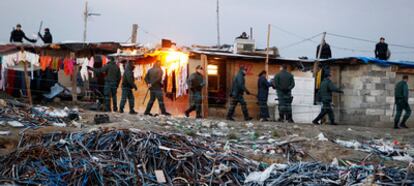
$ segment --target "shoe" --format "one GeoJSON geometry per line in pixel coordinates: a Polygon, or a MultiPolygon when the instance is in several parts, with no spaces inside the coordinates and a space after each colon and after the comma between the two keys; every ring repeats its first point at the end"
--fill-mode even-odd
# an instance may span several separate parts
{"type": "Polygon", "coordinates": [[[184,114],[186,115],[184,116],[188,118],[189,116],[189,114],[186,110],[184,114]]]}
{"type": "Polygon", "coordinates": [[[120,109],[119,113],[124,113],[123,109],[120,109]]]}
{"type": "Polygon", "coordinates": [[[404,125],[406,124],[401,124],[400,128],[403,128],[408,129],[408,126],[404,125]]]}
{"type": "Polygon", "coordinates": [[[284,122],[284,119],[282,118],[280,118],[276,121],[279,122],[284,122]]]}
{"type": "Polygon", "coordinates": [[[247,117],[246,119],[245,117],[245,121],[250,121],[254,118],[251,117],[247,117]]]}
{"type": "Polygon", "coordinates": [[[266,118],[262,118],[261,117],[260,122],[267,122],[270,121],[266,118]]]}
{"type": "Polygon", "coordinates": [[[163,112],[165,113],[161,113],[162,115],[167,116],[171,116],[171,114],[167,112],[163,112]]]}
{"type": "Polygon", "coordinates": [[[320,125],[320,123],[318,121],[314,120],[311,122],[316,125],[320,125]]]}
{"type": "Polygon", "coordinates": [[[138,114],[136,111],[132,110],[129,112],[129,114],[134,115],[138,114]]]}
{"type": "Polygon", "coordinates": [[[119,109],[115,108],[114,107],[113,112],[118,112],[118,110],[119,109]]]}
{"type": "Polygon", "coordinates": [[[149,116],[153,116],[153,114],[149,113],[144,113],[144,115],[149,116]]]}
{"type": "Polygon", "coordinates": [[[288,122],[289,123],[295,123],[293,119],[289,119],[288,122]]]}
{"type": "Polygon", "coordinates": [[[330,125],[339,125],[337,123],[333,122],[334,123],[330,123],[330,125]]]}
{"type": "Polygon", "coordinates": [[[231,121],[235,121],[234,118],[230,117],[227,117],[227,120],[231,121]]]}
{"type": "Polygon", "coordinates": [[[402,129],[400,127],[396,126],[394,126],[394,129],[402,129]]]}
{"type": "Polygon", "coordinates": [[[196,116],[196,119],[202,119],[202,116],[196,116]]]}

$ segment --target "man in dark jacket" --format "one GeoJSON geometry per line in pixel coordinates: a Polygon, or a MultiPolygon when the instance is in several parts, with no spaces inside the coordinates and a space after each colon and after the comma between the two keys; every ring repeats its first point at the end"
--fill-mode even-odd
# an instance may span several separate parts
{"type": "Polygon", "coordinates": [[[276,90],[278,98],[279,104],[278,111],[279,109],[279,117],[280,117],[277,121],[282,122],[286,119],[290,123],[294,123],[292,116],[292,105],[293,97],[291,93],[292,90],[295,86],[294,76],[289,72],[287,70],[287,65],[282,65],[282,69],[281,72],[274,76],[274,86],[276,90]]]}
{"type": "Polygon", "coordinates": [[[49,44],[53,43],[53,39],[51,34],[49,28],[45,28],[44,30],[44,34],[43,37],[39,31],[38,35],[42,40],[44,43],[45,44],[49,44]]]}
{"type": "Polygon", "coordinates": [[[117,112],[117,89],[119,85],[121,77],[121,74],[120,69],[112,58],[106,65],[99,69],[88,67],[88,69],[93,71],[96,73],[104,73],[106,74],[104,88],[105,105],[105,109],[106,113],[111,111],[110,104],[110,100],[112,96],[113,110],[115,112],[117,112]]]}
{"type": "MultiPolygon", "coordinates": [[[[328,59],[332,57],[331,48],[330,50],[330,45],[323,40],[322,43],[322,50],[321,52],[320,59],[328,59]]],[[[320,48],[320,44],[319,46],[318,44],[316,54],[316,58],[318,58],[320,48]]]]}
{"type": "Polygon", "coordinates": [[[131,62],[126,62],[125,65],[125,71],[123,76],[122,85],[122,93],[120,105],[120,113],[123,113],[124,111],[124,107],[126,103],[127,99],[128,99],[130,109],[129,113],[132,114],[137,114],[134,109],[135,104],[134,100],[134,96],[132,90],[133,88],[136,92],[137,88],[137,87],[134,81],[133,69],[134,67],[131,62]]]}
{"type": "Polygon", "coordinates": [[[260,121],[268,121],[269,115],[268,104],[267,106],[269,88],[271,85],[267,79],[266,77],[267,73],[266,71],[262,71],[259,75],[258,84],[258,92],[257,96],[258,102],[260,109],[260,121]]]}
{"type": "Polygon", "coordinates": [[[402,81],[398,82],[395,88],[395,94],[396,114],[394,120],[394,127],[395,129],[399,129],[400,127],[404,128],[408,128],[406,125],[406,121],[407,121],[411,114],[411,109],[408,102],[409,96],[409,91],[407,81],[408,83],[408,76],[404,75],[402,81]],[[405,113],[401,123],[401,125],[399,125],[400,118],[403,110],[405,111],[405,113]]]}
{"type": "Polygon", "coordinates": [[[231,95],[230,93],[231,99],[230,108],[229,108],[227,116],[227,120],[229,120],[234,121],[233,117],[235,109],[235,108],[239,102],[241,105],[245,121],[248,121],[252,119],[249,115],[248,112],[247,108],[247,104],[245,101],[243,96],[246,91],[246,94],[250,95],[250,92],[246,89],[245,84],[245,76],[247,72],[245,68],[246,67],[241,66],[239,71],[235,78],[233,79],[232,88],[231,95]]]}
{"type": "Polygon", "coordinates": [[[334,115],[332,107],[332,92],[343,93],[343,91],[339,89],[334,85],[330,79],[331,74],[327,74],[326,73],[325,78],[321,84],[320,89],[318,92],[318,96],[322,102],[322,108],[320,114],[313,120],[313,124],[320,125],[319,120],[321,120],[327,113],[328,115],[330,120],[330,124],[333,125],[337,125],[335,122],[334,115]]]}
{"type": "Polygon", "coordinates": [[[14,42],[22,43],[23,42],[23,38],[32,43],[36,43],[37,41],[34,39],[32,39],[28,38],[22,30],[21,28],[22,28],[20,24],[17,24],[15,29],[11,32],[10,41],[11,43],[14,42]]]}
{"type": "Polygon", "coordinates": [[[388,44],[386,43],[385,42],[385,38],[381,37],[380,40],[380,42],[376,44],[375,51],[375,56],[377,59],[384,60],[388,60],[390,56],[390,53],[388,48],[388,44]]]}
{"type": "Polygon", "coordinates": [[[196,68],[196,72],[190,75],[190,76],[187,81],[188,87],[189,85],[190,99],[190,106],[185,112],[185,116],[189,118],[189,114],[193,111],[196,110],[196,118],[202,118],[201,110],[202,100],[202,88],[203,88],[205,84],[203,76],[204,72],[202,67],[199,64],[196,68]]]}
{"type": "Polygon", "coordinates": [[[169,116],[170,115],[172,115],[170,113],[166,112],[165,105],[163,100],[162,83],[163,72],[160,66],[160,62],[158,60],[151,69],[149,69],[145,78],[145,82],[147,83],[150,93],[150,99],[145,110],[144,115],[148,115],[153,116],[150,112],[154,103],[157,98],[159,106],[159,107],[161,111],[161,114],[169,116]]]}

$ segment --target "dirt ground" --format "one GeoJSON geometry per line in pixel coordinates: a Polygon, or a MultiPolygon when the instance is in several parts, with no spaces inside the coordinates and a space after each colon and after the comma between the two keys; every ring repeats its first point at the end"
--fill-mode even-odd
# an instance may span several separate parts
{"type": "MultiPolygon", "coordinates": [[[[346,140],[355,140],[362,142],[374,139],[381,139],[393,141],[396,140],[403,144],[408,144],[414,147],[414,129],[396,130],[389,128],[374,128],[354,126],[331,126],[327,125],[317,126],[310,124],[294,124],[271,122],[260,122],[256,121],[248,122],[240,121],[232,122],[216,118],[197,120],[191,118],[175,117],[154,117],[144,116],[141,114],[135,115],[115,113],[108,113],[110,117],[111,123],[98,125],[94,124],[93,119],[96,114],[104,114],[100,112],[89,111],[82,109],[80,113],[82,126],[81,128],[71,126],[62,128],[49,126],[32,129],[18,129],[0,125],[0,131],[11,131],[11,135],[5,136],[0,136],[0,155],[6,155],[15,150],[22,132],[46,133],[65,130],[66,131],[77,131],[82,130],[86,131],[95,128],[135,128],[147,131],[180,133],[191,137],[198,140],[206,140],[206,143],[212,143],[213,147],[226,148],[224,144],[228,144],[231,148],[253,159],[269,163],[285,163],[289,160],[293,160],[294,153],[290,155],[284,151],[288,148],[275,148],[274,141],[279,142],[284,140],[299,139],[298,142],[293,142],[287,147],[302,155],[294,160],[309,161],[319,161],[327,163],[331,163],[334,158],[346,161],[355,162],[360,162],[365,159],[365,162],[377,164],[381,163],[387,166],[393,166],[406,167],[408,163],[399,161],[387,160],[376,155],[371,156],[367,153],[344,147],[332,142],[337,139],[346,140]],[[329,141],[320,141],[316,138],[321,132],[329,141]],[[274,149],[276,152],[262,151],[266,148],[274,149]]],[[[64,106],[71,107],[75,105],[65,104],[64,106]]]]}

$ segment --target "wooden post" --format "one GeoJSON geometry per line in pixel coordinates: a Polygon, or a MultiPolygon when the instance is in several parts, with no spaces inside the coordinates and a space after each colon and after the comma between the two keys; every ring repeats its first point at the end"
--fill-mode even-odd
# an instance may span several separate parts
{"type": "MultiPolygon", "coordinates": [[[[75,62],[72,76],[72,100],[73,102],[77,102],[77,76],[78,70],[78,66],[75,62]]],[[[75,55],[74,53],[70,53],[72,54],[70,55],[72,59],[75,59],[75,55]]]]}
{"type": "Polygon", "coordinates": [[[326,32],[323,32],[323,34],[322,38],[317,56],[316,62],[314,64],[313,73],[314,77],[316,77],[319,67],[319,62],[322,50],[324,43],[325,38],[326,36],[326,32]]]}
{"type": "Polygon", "coordinates": [[[203,99],[202,104],[202,108],[203,118],[207,118],[208,116],[208,74],[207,70],[208,66],[208,60],[206,55],[201,55],[201,64],[204,70],[205,87],[204,85],[202,92],[203,99]]]}
{"type": "Polygon", "coordinates": [[[268,70],[269,57],[270,45],[270,36],[271,28],[271,24],[268,24],[267,42],[266,54],[265,69],[267,73],[266,74],[266,78],[268,78],[269,71],[268,70]]]}
{"type": "Polygon", "coordinates": [[[27,68],[27,62],[24,58],[23,62],[24,70],[24,75],[26,87],[26,89],[29,101],[30,106],[32,106],[33,105],[32,100],[31,90],[30,83],[30,79],[28,75],[27,68]]]}
{"type": "Polygon", "coordinates": [[[132,27],[131,42],[131,43],[135,43],[133,44],[137,43],[137,36],[138,26],[137,24],[133,24],[132,27]]]}

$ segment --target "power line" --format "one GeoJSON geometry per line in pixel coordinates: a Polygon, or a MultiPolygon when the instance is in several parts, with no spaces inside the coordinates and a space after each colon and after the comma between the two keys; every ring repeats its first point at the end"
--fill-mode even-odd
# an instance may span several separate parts
{"type": "Polygon", "coordinates": [[[308,38],[306,38],[297,42],[296,42],[283,46],[280,48],[281,50],[286,49],[291,47],[296,46],[305,42],[311,42],[316,43],[316,41],[311,40],[321,35],[323,33],[320,33],[318,34],[308,38]]]}
{"type": "MultiPolygon", "coordinates": [[[[338,34],[332,33],[327,33],[327,34],[332,36],[344,38],[349,39],[360,41],[362,41],[372,43],[378,43],[378,41],[376,41],[360,38],[338,34]]],[[[397,44],[388,43],[389,46],[399,47],[401,48],[414,49],[414,47],[413,46],[409,46],[397,44]]]]}

